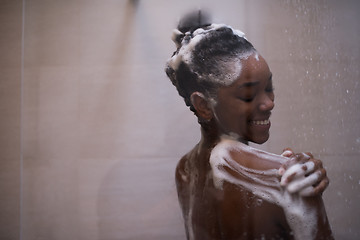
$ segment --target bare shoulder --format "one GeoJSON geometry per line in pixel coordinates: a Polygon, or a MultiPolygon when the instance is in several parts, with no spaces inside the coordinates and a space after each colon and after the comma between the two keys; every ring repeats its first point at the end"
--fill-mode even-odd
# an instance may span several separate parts
{"type": "Polygon", "coordinates": [[[211,153],[210,161],[212,165],[227,164],[238,166],[242,166],[248,168],[256,170],[262,170],[277,169],[286,161],[285,157],[267,152],[251,147],[241,142],[230,139],[223,139],[214,148],[211,153]]]}

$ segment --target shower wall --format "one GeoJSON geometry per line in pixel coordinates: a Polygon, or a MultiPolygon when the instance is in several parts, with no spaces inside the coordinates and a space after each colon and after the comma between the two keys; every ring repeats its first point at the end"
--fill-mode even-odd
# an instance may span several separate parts
{"type": "Polygon", "coordinates": [[[21,64],[22,50],[22,1],[1,1],[0,4],[0,97],[0,207],[0,239],[19,239],[20,227],[20,197],[21,167],[20,163],[21,155],[20,137],[21,133],[21,75],[22,69],[21,64]]]}
{"type": "Polygon", "coordinates": [[[0,175],[0,239],[165,239],[185,239],[182,216],[178,205],[174,179],[174,171],[178,160],[198,142],[200,133],[196,119],[186,107],[163,71],[165,62],[176,48],[169,38],[180,17],[188,11],[201,7],[209,10],[214,15],[214,21],[226,23],[242,30],[267,61],[273,73],[276,98],[270,140],[265,144],[257,147],[276,153],[289,146],[296,151],[309,151],[322,160],[327,170],[331,182],[323,197],[336,239],[358,239],[360,234],[359,182],[360,134],[359,92],[360,34],[359,22],[360,4],[356,1],[319,0],[315,1],[279,0],[176,1],[162,0],[97,1],[93,0],[52,1],[36,0],[0,1],[0,175]]]}

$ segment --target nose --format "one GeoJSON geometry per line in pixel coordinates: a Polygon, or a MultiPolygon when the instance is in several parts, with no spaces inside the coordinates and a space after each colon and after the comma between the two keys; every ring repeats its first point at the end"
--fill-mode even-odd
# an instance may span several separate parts
{"type": "Polygon", "coordinates": [[[261,99],[260,102],[259,106],[259,110],[264,111],[271,111],[274,107],[275,106],[274,101],[274,97],[273,93],[265,93],[261,99]]]}

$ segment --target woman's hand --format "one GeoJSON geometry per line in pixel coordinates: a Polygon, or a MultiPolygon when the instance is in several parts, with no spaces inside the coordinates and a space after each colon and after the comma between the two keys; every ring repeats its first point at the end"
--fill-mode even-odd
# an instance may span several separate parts
{"type": "Polygon", "coordinates": [[[288,161],[280,167],[279,172],[281,176],[281,185],[287,189],[291,193],[298,193],[302,196],[315,196],[323,193],[329,184],[329,179],[327,178],[326,171],[323,167],[321,160],[315,159],[311,153],[299,153],[295,154],[289,147],[283,151],[282,156],[288,157],[290,161],[288,161]]]}

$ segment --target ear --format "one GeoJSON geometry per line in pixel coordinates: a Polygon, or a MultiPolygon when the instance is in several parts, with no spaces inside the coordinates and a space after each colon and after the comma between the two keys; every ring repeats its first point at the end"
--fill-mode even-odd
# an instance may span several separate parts
{"type": "Polygon", "coordinates": [[[190,97],[192,105],[193,105],[196,111],[196,113],[198,117],[203,119],[204,120],[211,120],[213,116],[213,114],[212,110],[210,106],[209,100],[200,92],[193,92],[190,97]]]}

